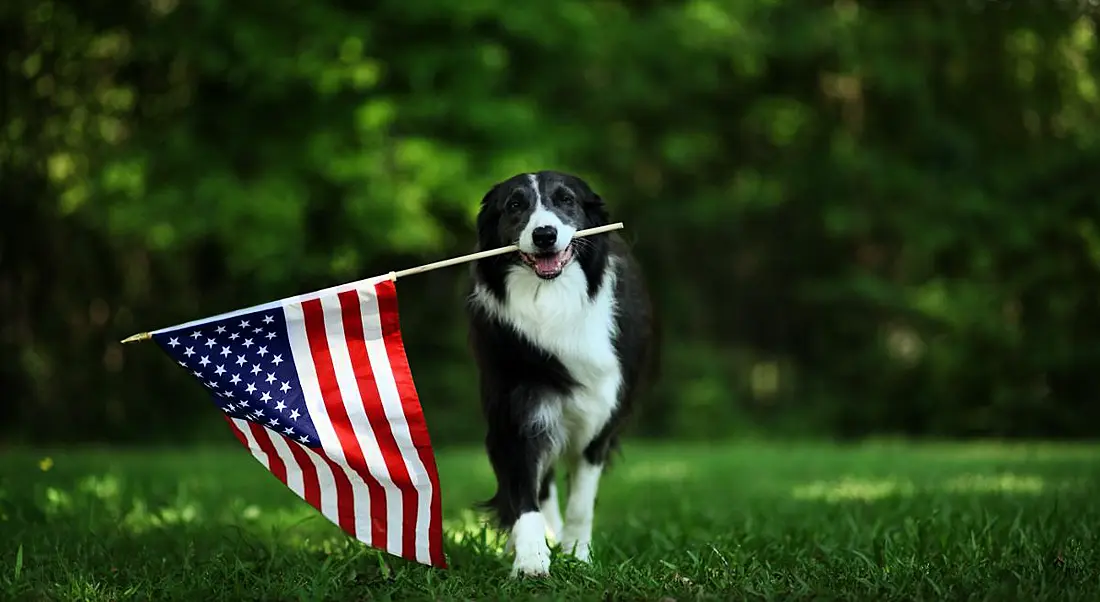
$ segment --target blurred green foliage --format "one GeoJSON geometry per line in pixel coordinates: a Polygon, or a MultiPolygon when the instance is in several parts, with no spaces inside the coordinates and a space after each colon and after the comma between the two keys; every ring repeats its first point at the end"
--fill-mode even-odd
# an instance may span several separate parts
{"type": "MultiPolygon", "coordinates": [[[[1078,0],[932,2],[743,0],[536,2],[406,0],[356,4],[334,0],[299,2],[9,0],[0,10],[3,92],[0,146],[0,354],[0,437],[13,441],[180,440],[225,430],[200,388],[153,347],[118,345],[127,335],[470,251],[476,203],[492,183],[517,172],[553,167],[582,174],[608,201],[648,271],[661,311],[665,345],[662,379],[635,423],[637,434],[709,438],[757,432],[942,435],[1100,435],[1096,367],[1100,358],[1100,110],[1095,9],[1078,0]]],[[[402,280],[399,289],[408,352],[436,441],[477,440],[480,429],[461,305],[466,272],[454,267],[402,280]]]]}

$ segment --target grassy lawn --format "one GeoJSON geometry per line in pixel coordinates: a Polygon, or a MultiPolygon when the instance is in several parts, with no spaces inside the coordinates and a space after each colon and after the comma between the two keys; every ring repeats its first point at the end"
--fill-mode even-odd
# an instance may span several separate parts
{"type": "Polygon", "coordinates": [[[492,492],[488,467],[477,450],[439,450],[450,571],[433,570],[371,551],[351,541],[281,485],[243,450],[2,452],[0,464],[0,600],[320,600],[415,599],[812,599],[885,600],[889,599],[1100,600],[1100,447],[1040,444],[901,445],[731,445],[712,447],[667,444],[628,446],[618,465],[606,475],[597,508],[593,566],[555,557],[550,579],[518,582],[508,579],[509,560],[500,555],[502,539],[486,531],[468,507],[492,492]]]}

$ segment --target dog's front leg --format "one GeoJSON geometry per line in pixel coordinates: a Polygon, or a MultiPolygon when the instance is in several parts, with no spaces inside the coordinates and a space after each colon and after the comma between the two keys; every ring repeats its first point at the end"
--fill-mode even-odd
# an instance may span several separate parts
{"type": "Polygon", "coordinates": [[[501,527],[510,532],[508,546],[514,553],[512,576],[543,576],[550,573],[550,551],[546,538],[547,522],[538,504],[541,466],[547,445],[540,437],[514,428],[491,429],[488,441],[488,452],[498,481],[498,491],[492,503],[499,517],[501,527]]]}
{"type": "Polygon", "coordinates": [[[550,533],[555,541],[560,543],[562,538],[563,521],[560,509],[554,468],[549,468],[543,477],[540,493],[539,507],[545,519],[550,533]]]}
{"type": "Polygon", "coordinates": [[[603,466],[602,462],[596,464],[583,456],[575,460],[570,476],[569,494],[566,507],[562,540],[562,550],[571,553],[578,559],[588,563],[590,559],[590,551],[594,513],[594,507],[603,466]]]}

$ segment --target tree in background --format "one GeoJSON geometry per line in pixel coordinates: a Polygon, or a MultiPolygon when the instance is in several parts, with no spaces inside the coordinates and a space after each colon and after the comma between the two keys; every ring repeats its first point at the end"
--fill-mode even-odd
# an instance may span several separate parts
{"type": "MultiPolygon", "coordinates": [[[[1097,434],[1100,416],[1089,398],[1100,384],[1092,369],[1100,358],[1100,230],[1096,13],[1075,2],[759,2],[499,2],[382,1],[363,9],[341,2],[89,2],[13,0],[0,9],[0,46],[4,56],[0,250],[1,437],[13,440],[183,440],[222,428],[198,389],[158,354],[116,343],[125,335],[469,251],[476,203],[492,183],[517,172],[551,168],[575,171],[593,182],[626,227],[658,294],[665,344],[662,379],[637,424],[639,434],[718,438],[758,430],[795,433],[1080,436],[1097,434]]],[[[434,437],[447,443],[481,438],[461,310],[466,273],[458,267],[403,280],[400,299],[408,350],[434,437]]]]}

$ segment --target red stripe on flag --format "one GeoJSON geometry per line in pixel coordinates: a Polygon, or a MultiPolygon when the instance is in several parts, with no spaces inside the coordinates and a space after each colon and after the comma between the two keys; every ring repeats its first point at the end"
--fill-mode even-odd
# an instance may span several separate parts
{"type": "Polygon", "coordinates": [[[440,489],[437,470],[427,427],[406,355],[402,338],[395,284],[394,280],[384,280],[375,286],[377,294],[384,340],[392,373],[398,389],[412,439],[431,482],[432,488],[431,511],[429,526],[429,552],[433,564],[443,568],[447,567],[442,544],[442,522],[440,489]]]}
{"type": "Polygon", "coordinates": [[[345,469],[323,453],[316,453],[329,468],[334,481],[336,492],[338,523],[341,529],[354,537],[356,536],[355,492],[345,469]]]}
{"type": "MultiPolygon", "coordinates": [[[[303,447],[298,443],[283,437],[297,466],[302,474],[304,499],[316,509],[321,510],[321,495],[319,478],[316,467],[303,447]]],[[[285,464],[270,441],[269,435],[282,437],[279,433],[272,433],[256,424],[248,422],[251,434],[269,459],[269,468],[285,486],[287,481],[285,464]]],[[[341,490],[341,476],[344,490],[351,496],[351,485],[344,473],[330,461],[324,458],[330,466],[337,482],[337,490],[341,490]]],[[[241,444],[247,448],[251,448],[244,434],[229,416],[224,417],[231,430],[241,444]]],[[[342,501],[338,500],[338,513],[342,515],[340,511],[342,501]]],[[[354,514],[349,513],[353,520],[354,514]]]]}
{"type": "Polygon", "coordinates": [[[321,507],[320,486],[319,478],[316,467],[303,447],[298,443],[285,437],[283,437],[292,454],[297,465],[301,468],[303,483],[303,496],[306,501],[320,511],[321,507]]]}
{"type": "Polygon", "coordinates": [[[244,435],[233,421],[231,417],[223,413],[222,416],[230,427],[231,431],[238,440],[246,449],[250,447],[245,436],[244,435]]]}
{"type": "Polygon", "coordinates": [[[268,437],[267,430],[262,426],[249,421],[247,423],[253,438],[268,458],[268,468],[285,486],[287,483],[287,468],[283,460],[268,437]]]}
{"type": "MultiPolygon", "coordinates": [[[[323,401],[343,453],[349,465],[366,483],[370,499],[371,545],[385,549],[387,520],[385,491],[380,484],[369,472],[363,452],[358,443],[344,403],[328,343],[323,306],[319,299],[310,299],[302,303],[305,328],[323,401]]],[[[354,534],[354,510],[352,510],[352,527],[346,531],[354,534]]],[[[344,515],[341,507],[341,526],[344,527],[344,515]]]]}
{"type": "Polygon", "coordinates": [[[402,556],[416,560],[416,540],[415,523],[417,514],[416,491],[413,485],[400,448],[394,436],[391,426],[388,422],[366,346],[361,304],[358,290],[340,292],[339,297],[350,358],[366,414],[386,465],[391,479],[399,489],[402,508],[402,556]]]}

